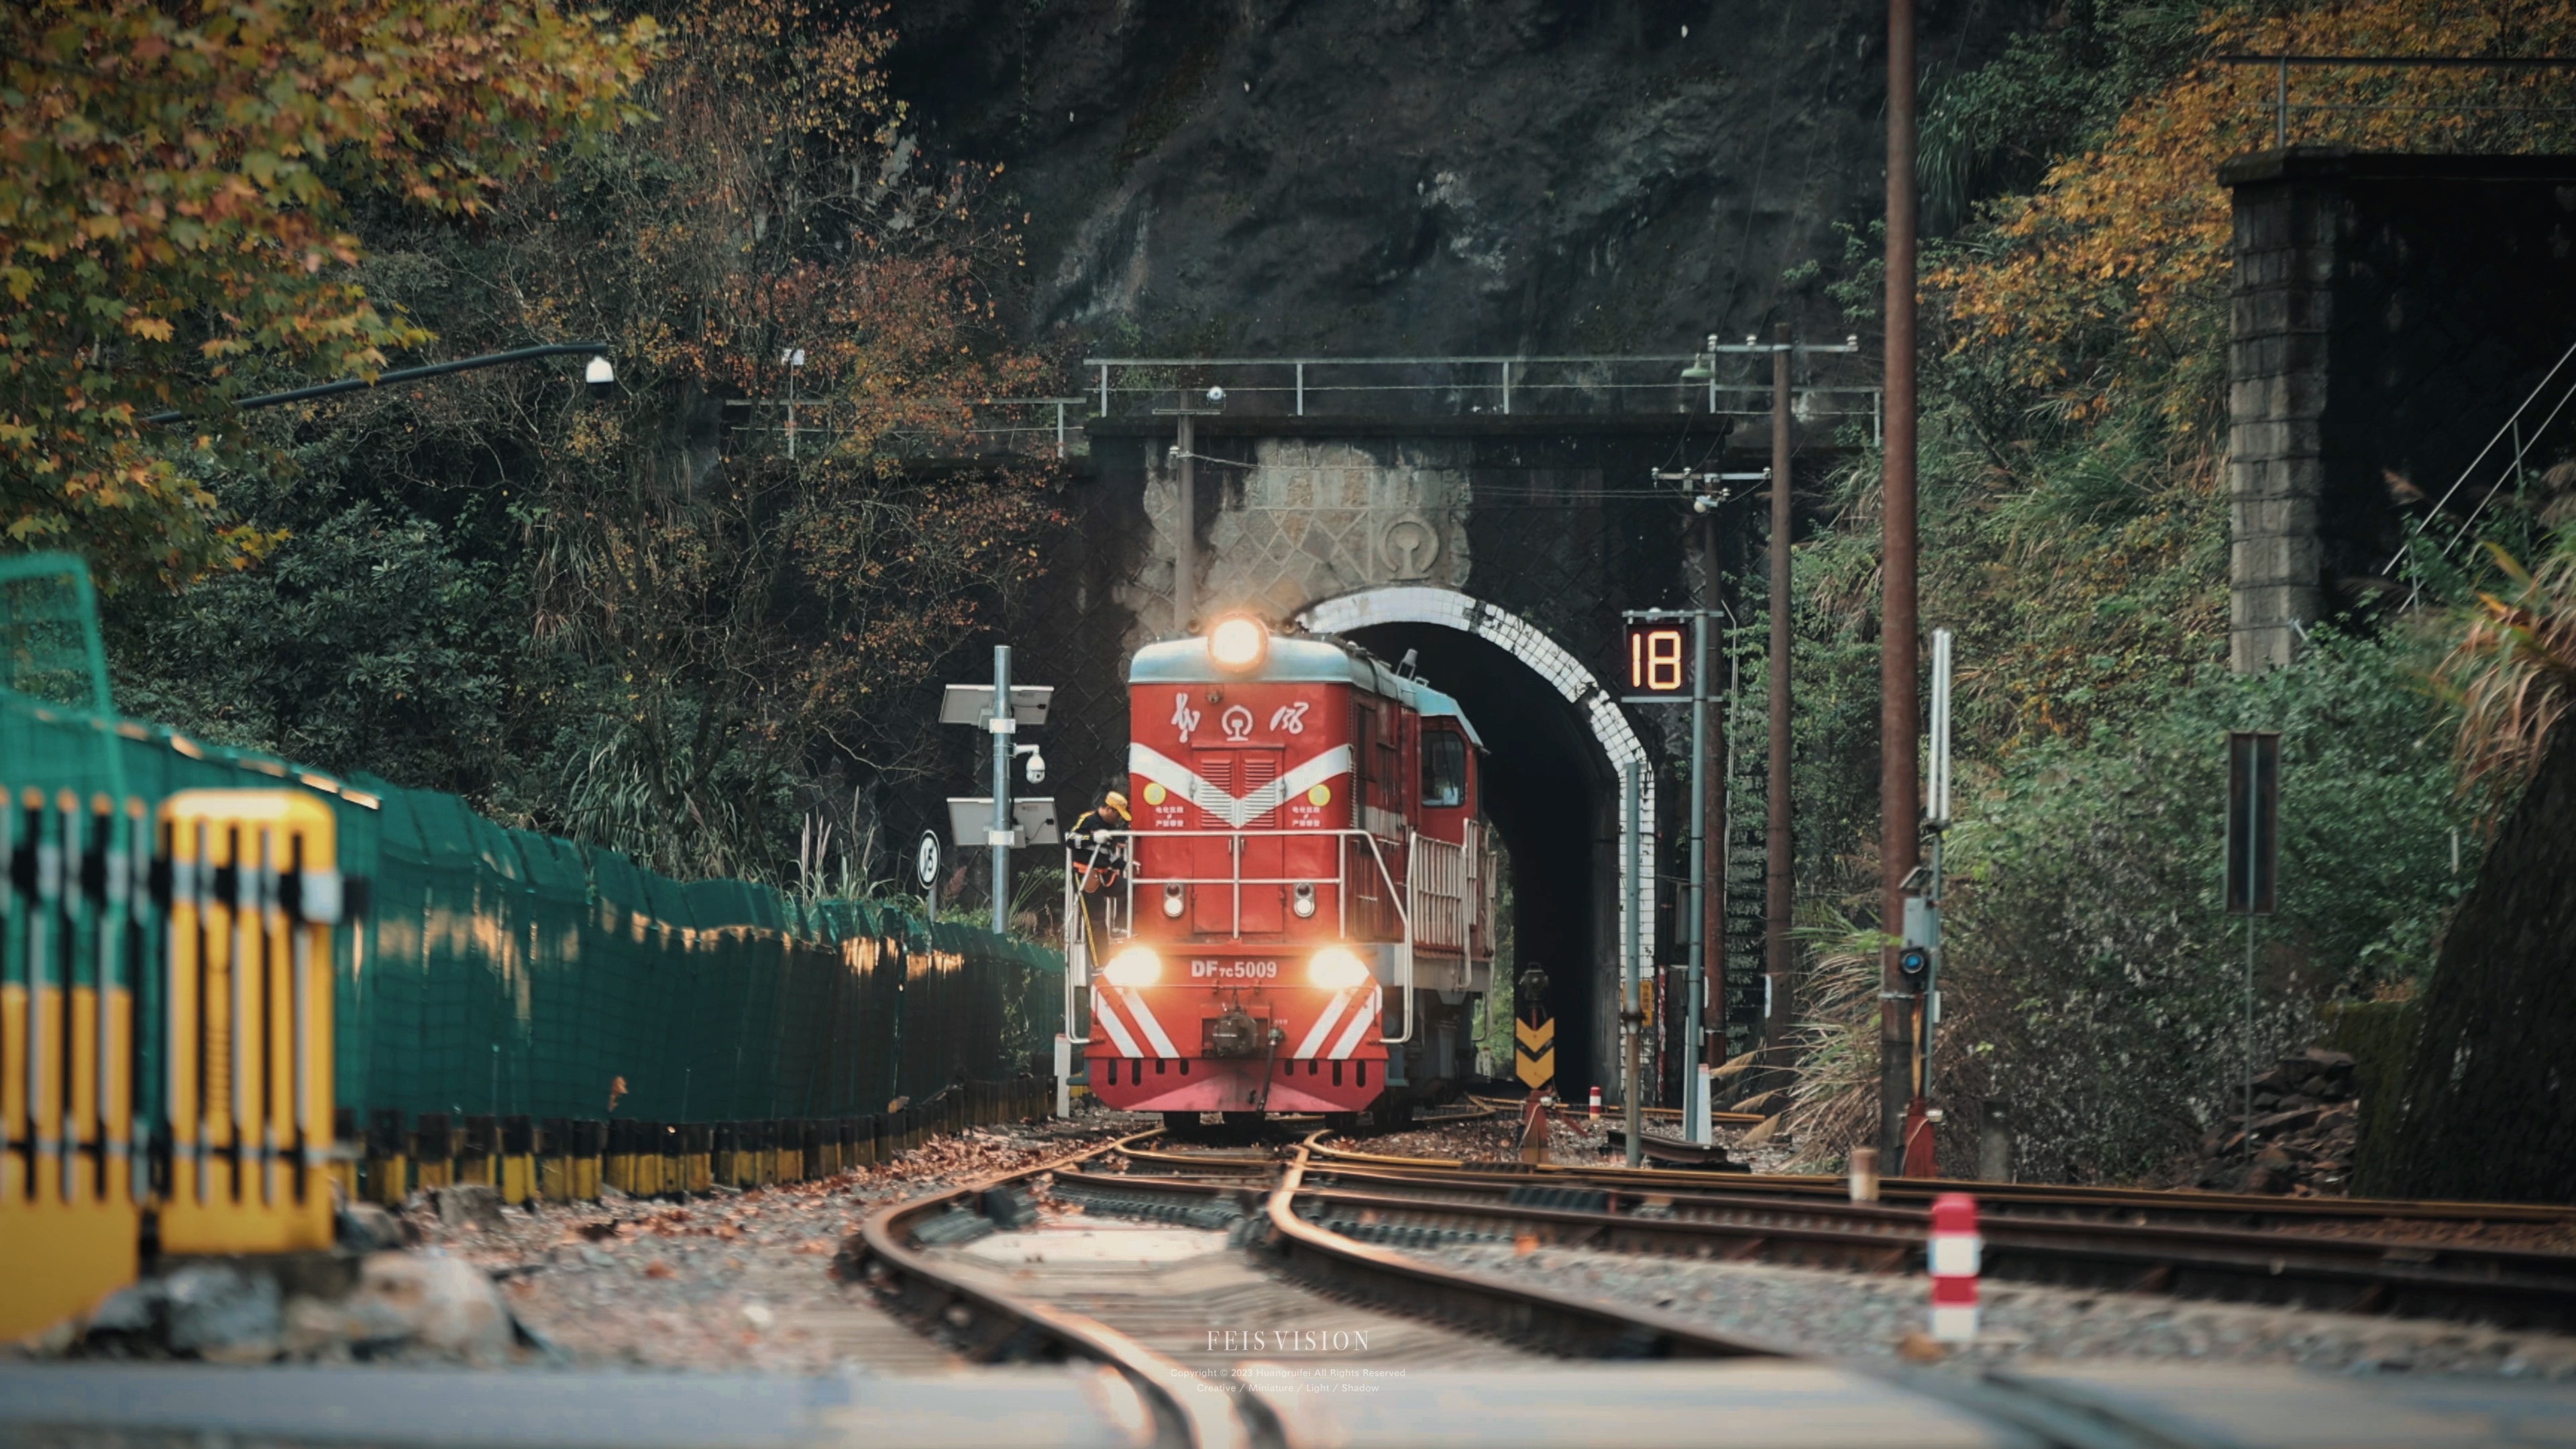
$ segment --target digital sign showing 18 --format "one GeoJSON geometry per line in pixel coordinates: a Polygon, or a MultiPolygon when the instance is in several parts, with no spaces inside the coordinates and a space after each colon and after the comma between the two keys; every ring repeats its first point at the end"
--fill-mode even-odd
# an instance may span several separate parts
{"type": "Polygon", "coordinates": [[[1674,695],[1686,693],[1690,686],[1686,628],[1675,624],[1631,622],[1626,627],[1628,692],[1643,695],[1674,695]]]}

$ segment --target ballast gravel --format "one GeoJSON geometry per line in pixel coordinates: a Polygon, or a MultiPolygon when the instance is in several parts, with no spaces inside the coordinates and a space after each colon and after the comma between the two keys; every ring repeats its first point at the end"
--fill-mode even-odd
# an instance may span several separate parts
{"type": "Polygon", "coordinates": [[[1023,1167],[1096,1144],[1125,1124],[1103,1116],[1076,1124],[1007,1123],[934,1139],[890,1163],[812,1182],[670,1200],[639,1200],[611,1194],[606,1201],[506,1209],[498,1226],[453,1231],[416,1212],[407,1216],[424,1227],[422,1249],[459,1256],[497,1277],[511,1312],[555,1351],[521,1361],[693,1371],[738,1370],[809,1374],[849,1368],[882,1373],[930,1373],[948,1365],[946,1350],[884,1313],[864,1286],[836,1282],[831,1269],[838,1246],[877,1208],[945,1186],[1023,1167]]]}
{"type": "MultiPolygon", "coordinates": [[[[1489,1115],[1451,1123],[1427,1115],[1413,1129],[1377,1135],[1327,1138],[1325,1144],[1337,1149],[1387,1156],[1506,1161],[1517,1159],[1520,1129],[1515,1107],[1508,1104],[1489,1115]]],[[[1595,1117],[1582,1107],[1559,1107],[1550,1113],[1549,1162],[1564,1166],[1625,1166],[1624,1143],[1613,1146],[1607,1134],[1625,1120],[1614,1107],[1595,1117]]],[[[1753,1172],[1787,1171],[1796,1149],[1787,1142],[1742,1143],[1749,1129],[1738,1124],[1717,1127],[1716,1140],[1727,1149],[1728,1160],[1753,1172]]],[[[1656,1117],[1647,1121],[1647,1134],[1679,1136],[1680,1125],[1671,1117],[1656,1117]]]]}
{"type": "Polygon", "coordinates": [[[1972,1367],[2015,1361],[2171,1361],[2284,1366],[2353,1374],[2452,1374],[2559,1380],[2576,1379],[2576,1337],[2429,1321],[2314,1312],[1987,1281],[1980,1285],[1981,1333],[1973,1344],[1938,1347],[1927,1339],[1929,1280],[1923,1276],[1869,1275],[1754,1264],[1725,1264],[1549,1247],[1523,1251],[1511,1245],[1478,1243],[1418,1254],[1451,1266],[1615,1302],[1652,1305],[1778,1347],[1817,1355],[1930,1358],[1972,1367]]]}

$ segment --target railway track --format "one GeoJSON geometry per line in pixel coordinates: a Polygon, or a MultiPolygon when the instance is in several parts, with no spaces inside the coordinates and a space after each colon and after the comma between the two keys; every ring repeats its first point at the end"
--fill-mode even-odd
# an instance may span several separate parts
{"type": "Polygon", "coordinates": [[[843,1267],[873,1280],[904,1311],[950,1340],[970,1361],[1090,1358],[1117,1368],[1169,1444],[1291,1444],[1278,1385],[1240,1378],[1237,1366],[1281,1347],[1270,1339],[1322,1323],[1310,1336],[1353,1341],[1371,1373],[1556,1359],[1773,1358],[1781,1351],[1657,1312],[1625,1309],[1429,1265],[1319,1229],[1290,1211],[1306,1148],[1297,1145],[1285,1164],[1274,1154],[1144,1148],[1151,1130],[1022,1171],[910,1200],[879,1212],[862,1227],[863,1250],[843,1267]],[[1112,1240],[1101,1254],[1052,1233],[1055,1246],[980,1252],[995,1219],[1015,1219],[1014,1195],[1043,1193],[1052,1205],[1131,1223],[1163,1224],[1238,1246],[1266,1237],[1277,1252],[1269,1268],[1201,1244],[1112,1240]],[[1096,1170],[1112,1156],[1149,1172],[1096,1170]]]}
{"type": "MultiPolygon", "coordinates": [[[[1980,1427],[1961,1443],[2101,1444],[2202,1443],[2164,1423],[2134,1433],[2097,1397],[2070,1420],[2062,1392],[2025,1373],[1954,1374],[1822,1364],[1655,1309],[1597,1301],[1452,1268],[1400,1250],[1497,1239],[1652,1253],[1904,1271],[1921,1261],[1926,1214],[1902,1203],[1854,1204],[1792,1194],[1678,1190],[1655,1173],[1534,1174],[1394,1169],[1307,1141],[1264,1148],[1172,1145],[1149,1130],[1009,1176],[913,1199],[869,1219],[854,1263],[910,1314],[978,1362],[1081,1358],[1112,1366],[1161,1443],[1289,1446],[1320,1439],[1352,1442],[1348,1403],[1324,1418],[1275,1361],[1277,1347],[1209,1326],[1327,1324],[1362,1341],[1369,1370],[1536,1376],[1575,1361],[1700,1361],[1726,1385],[1757,1368],[1780,1384],[1829,1371],[1848,1402],[1891,1393],[1913,1406],[1893,1424],[1947,1413],[1980,1427]],[[1014,1218],[1013,1194],[1042,1195],[1059,1209],[1051,1230],[1013,1247],[988,1224],[1014,1218]],[[1131,1235],[1090,1257],[1066,1233],[1065,1206],[1131,1235]],[[1197,1244],[1155,1242],[1139,1223],[1187,1230],[1197,1244]]],[[[1986,1272],[1999,1277],[2353,1311],[2504,1316],[2526,1325],[2559,1324],[2576,1294],[2576,1258],[2452,1246],[2421,1256],[2363,1240],[2107,1218],[1993,1216],[1986,1221],[1986,1272]]]]}
{"type": "MultiPolygon", "coordinates": [[[[2002,1212],[1981,1216],[1984,1276],[2013,1281],[2332,1311],[2477,1321],[2511,1329],[2576,1329],[2576,1255],[2472,1243],[2402,1241],[2196,1224],[2002,1212]]],[[[1304,1173],[1299,1210],[1320,1227],[1361,1241],[1429,1246],[1482,1241],[1522,1241],[1663,1255],[1890,1272],[1909,1271],[1922,1262],[1929,1232],[1929,1210],[1904,1203],[1865,1203],[1721,1190],[1692,1191],[1664,1184],[1391,1169],[1326,1158],[1304,1173]]]]}
{"type": "MultiPolygon", "coordinates": [[[[1980,1213],[2274,1230],[2376,1230],[2391,1235],[2414,1229],[2419,1235],[2486,1225],[2576,1231],[2576,1207],[2563,1205],[2354,1198],[2295,1198],[2182,1190],[2114,1188],[1891,1177],[1878,1180],[1882,1203],[1925,1205],[1942,1193],[1967,1192],[1978,1198],[1980,1213]]],[[[1379,1153],[1319,1143],[1314,1152],[1319,1161],[1390,1168],[1771,1197],[1801,1201],[1849,1200],[1845,1178],[1820,1174],[1711,1173],[1704,1170],[1581,1164],[1526,1164],[1379,1153]]]]}

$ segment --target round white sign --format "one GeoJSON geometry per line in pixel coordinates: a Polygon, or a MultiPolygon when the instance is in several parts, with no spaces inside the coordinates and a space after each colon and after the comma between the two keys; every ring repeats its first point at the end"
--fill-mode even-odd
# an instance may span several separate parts
{"type": "Polygon", "coordinates": [[[920,838],[916,854],[917,873],[920,884],[926,888],[934,884],[938,876],[941,862],[941,848],[939,839],[935,831],[925,831],[920,838]]]}

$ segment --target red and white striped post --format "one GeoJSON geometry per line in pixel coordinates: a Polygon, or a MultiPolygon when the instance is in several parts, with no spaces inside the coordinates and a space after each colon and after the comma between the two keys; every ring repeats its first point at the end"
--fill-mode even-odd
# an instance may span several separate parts
{"type": "Polygon", "coordinates": [[[1590,1089],[1588,1110],[1590,1118],[1597,1121],[1601,1113],[1602,1107],[1602,1088],[1598,1085],[1593,1085],[1590,1089]]]}
{"type": "Polygon", "coordinates": [[[1977,1336],[1979,1311],[1977,1289],[1981,1252],[1974,1199],[1967,1194],[1940,1194],[1932,1203],[1928,1258],[1931,1283],[1930,1337],[1938,1342],[1970,1342],[1977,1336]]]}

